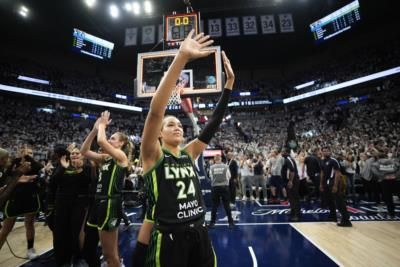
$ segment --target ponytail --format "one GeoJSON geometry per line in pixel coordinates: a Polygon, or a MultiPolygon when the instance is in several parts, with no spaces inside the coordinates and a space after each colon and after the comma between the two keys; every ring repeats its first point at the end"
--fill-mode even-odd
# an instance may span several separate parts
{"type": "Polygon", "coordinates": [[[120,149],[124,152],[128,159],[128,171],[131,171],[132,167],[132,153],[133,145],[131,141],[130,143],[128,136],[125,134],[121,132],[118,132],[120,139],[123,143],[123,145],[120,149]]]}

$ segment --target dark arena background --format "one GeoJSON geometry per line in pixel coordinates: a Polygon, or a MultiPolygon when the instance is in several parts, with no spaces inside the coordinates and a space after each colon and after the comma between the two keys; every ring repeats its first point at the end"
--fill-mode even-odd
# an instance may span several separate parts
{"type": "MultiPolygon", "coordinates": [[[[133,145],[128,169],[121,192],[122,206],[121,223],[118,228],[118,254],[122,266],[138,266],[131,261],[148,201],[148,184],[144,183],[140,147],[144,125],[152,97],[172,61],[175,51],[191,29],[210,35],[214,42],[212,55],[201,60],[189,62],[181,73],[179,84],[183,85],[182,104],[173,100],[165,111],[182,122],[186,144],[194,139],[212,117],[226,79],[221,50],[229,57],[235,76],[234,87],[221,125],[204,152],[195,162],[205,204],[205,223],[220,267],[295,266],[400,266],[400,162],[400,18],[394,1],[342,0],[74,0],[1,0],[0,5],[0,225],[0,267],[23,266],[41,267],[64,266],[108,266],[98,239],[90,240],[86,223],[99,178],[96,165],[79,155],[79,150],[102,111],[110,110],[112,121],[107,130],[107,138],[117,131],[125,133],[133,145]],[[225,207],[231,210],[233,224],[220,202],[215,222],[210,221],[213,203],[212,168],[219,156],[230,171],[229,194],[225,207]],[[95,263],[88,263],[86,249],[90,241],[94,242],[95,263]],[[58,173],[66,163],[70,164],[63,176],[58,173]],[[322,177],[333,177],[324,184],[322,177]],[[337,178],[339,186],[331,189],[337,178]],[[295,213],[296,202],[301,209],[295,213]]],[[[95,139],[92,150],[99,148],[95,139]]]]}

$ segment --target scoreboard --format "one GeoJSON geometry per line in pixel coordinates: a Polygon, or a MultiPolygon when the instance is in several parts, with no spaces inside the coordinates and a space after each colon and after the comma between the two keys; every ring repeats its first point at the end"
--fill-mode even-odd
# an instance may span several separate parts
{"type": "Polygon", "coordinates": [[[165,28],[164,32],[165,36],[164,35],[165,42],[168,47],[175,47],[179,45],[186,37],[192,29],[195,29],[195,35],[199,33],[199,13],[188,13],[184,14],[176,14],[165,16],[164,22],[165,28]]]}
{"type": "Polygon", "coordinates": [[[80,53],[93,57],[101,59],[110,59],[112,55],[112,51],[114,47],[114,44],[110,42],[100,38],[87,33],[81,30],[74,28],[73,33],[73,50],[80,53]]]}
{"type": "Polygon", "coordinates": [[[310,29],[313,34],[316,43],[320,43],[338,35],[345,31],[350,30],[353,25],[354,24],[361,20],[360,12],[359,10],[360,6],[358,0],[356,0],[330,14],[311,24],[310,25],[310,29]]]}

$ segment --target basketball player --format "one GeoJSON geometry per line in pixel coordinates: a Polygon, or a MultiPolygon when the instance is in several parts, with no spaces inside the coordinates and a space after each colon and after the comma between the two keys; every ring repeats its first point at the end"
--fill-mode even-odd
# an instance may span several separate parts
{"type": "MultiPolygon", "coordinates": [[[[4,224],[0,234],[0,250],[3,245],[6,238],[13,228],[17,217],[23,215],[26,229],[27,247],[27,256],[30,260],[37,256],[34,247],[34,238],[35,236],[34,221],[36,213],[40,211],[40,202],[38,192],[38,187],[37,182],[37,178],[34,182],[28,183],[19,183],[12,192],[9,199],[5,204],[3,209],[3,213],[5,216],[4,224]]],[[[30,176],[34,175],[38,175],[43,166],[33,159],[33,150],[26,145],[19,151],[19,157],[14,160],[8,169],[7,173],[11,175],[18,168],[26,163],[29,165],[29,169],[25,174],[30,176]]]]}
{"type": "MultiPolygon", "coordinates": [[[[9,159],[9,154],[7,150],[0,148],[0,208],[6,202],[16,186],[20,183],[28,183],[33,181],[38,175],[34,175],[28,176],[24,174],[30,171],[30,163],[26,162],[23,164],[12,173],[11,172],[11,178],[7,172],[7,170],[9,159]]],[[[0,236],[2,235],[0,232],[0,236]]]]}
{"type": "Polygon", "coordinates": [[[81,152],[83,156],[100,164],[100,168],[95,197],[95,206],[92,213],[89,215],[88,226],[96,227],[99,231],[100,239],[102,247],[102,251],[108,267],[120,267],[120,261],[118,251],[118,228],[122,215],[122,196],[121,192],[128,165],[128,155],[131,151],[131,146],[126,135],[119,132],[113,134],[108,141],[106,138],[106,128],[111,123],[109,111],[104,111],[96,122],[93,128],[82,145],[81,152]],[[104,153],[100,154],[90,150],[91,145],[96,135],[98,144],[104,153]]]}
{"type": "Polygon", "coordinates": [[[234,75],[228,59],[223,52],[224,65],[227,78],[225,89],[209,122],[199,136],[182,149],[179,148],[183,140],[183,132],[181,123],[176,117],[170,116],[164,117],[166,106],[181,72],[187,61],[207,56],[211,53],[201,50],[214,42],[202,33],[193,37],[194,31],[192,30],[181,46],[166,74],[153,97],[142,135],[141,154],[143,162],[144,175],[148,192],[149,205],[144,222],[139,233],[133,260],[134,266],[180,266],[201,267],[216,266],[216,258],[204,223],[205,209],[198,179],[193,161],[203,152],[222,121],[234,83],[234,75]]]}

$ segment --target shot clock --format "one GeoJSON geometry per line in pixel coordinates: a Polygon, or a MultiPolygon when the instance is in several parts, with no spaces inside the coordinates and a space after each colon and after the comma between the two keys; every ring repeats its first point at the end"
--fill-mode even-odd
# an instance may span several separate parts
{"type": "Polygon", "coordinates": [[[194,13],[176,14],[165,16],[164,24],[165,26],[164,37],[166,45],[170,48],[177,47],[185,38],[192,29],[195,29],[195,34],[199,34],[199,13],[196,12],[194,13]]]}

